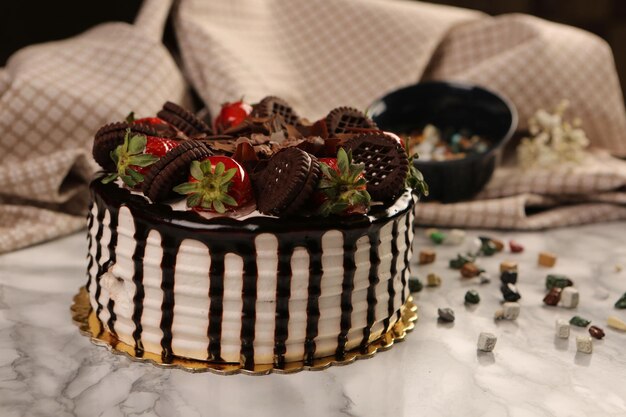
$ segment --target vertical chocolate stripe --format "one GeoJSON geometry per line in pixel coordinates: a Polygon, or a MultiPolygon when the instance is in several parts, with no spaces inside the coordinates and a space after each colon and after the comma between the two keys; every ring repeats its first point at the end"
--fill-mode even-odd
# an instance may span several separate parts
{"type": "MultiPolygon", "coordinates": [[[[411,245],[410,232],[412,225],[411,212],[407,212],[405,215],[406,228],[405,233],[405,239],[406,247],[404,253],[404,266],[401,277],[402,283],[401,305],[405,305],[404,304],[406,300],[407,277],[410,273],[410,263],[409,254],[411,251],[411,245]]],[[[398,312],[399,316],[401,313],[400,308],[398,312]]]]}
{"type": "Polygon", "coordinates": [[[282,367],[285,363],[286,343],[288,336],[289,310],[289,302],[291,295],[291,282],[292,276],[291,261],[294,249],[292,245],[278,238],[278,247],[277,254],[278,258],[277,275],[275,324],[274,345],[274,361],[277,367],[282,367]]]}
{"type": "Polygon", "coordinates": [[[133,297],[133,309],[132,320],[134,324],[133,337],[135,344],[135,353],[137,357],[142,357],[144,353],[144,349],[141,337],[143,328],[141,323],[143,312],[143,304],[145,293],[143,282],[144,265],[143,262],[146,248],[147,238],[149,230],[142,222],[135,218],[135,228],[134,239],[136,243],[135,249],[132,257],[134,268],[132,280],[135,286],[135,293],[133,297]]]}
{"type": "Polygon", "coordinates": [[[367,291],[367,308],[366,325],[363,330],[363,338],[361,344],[361,349],[366,349],[369,342],[372,327],[375,321],[375,314],[377,302],[376,291],[376,287],[380,281],[379,277],[378,277],[380,261],[379,249],[380,243],[380,227],[375,227],[373,225],[368,234],[370,249],[369,259],[370,265],[368,277],[369,285],[367,291]]]}
{"type": "Polygon", "coordinates": [[[172,328],[175,302],[174,295],[175,273],[177,253],[179,249],[180,241],[174,237],[169,235],[161,235],[161,244],[163,251],[163,255],[161,263],[162,276],[161,287],[163,294],[163,298],[161,306],[162,314],[160,324],[160,328],[162,332],[161,346],[162,350],[161,354],[163,362],[171,362],[173,356],[172,351],[172,328]]]}
{"type": "Polygon", "coordinates": [[[224,251],[222,247],[217,245],[210,246],[210,253],[211,261],[209,273],[210,286],[209,291],[210,306],[209,309],[209,324],[207,334],[209,339],[208,352],[208,360],[215,361],[221,361],[221,345],[222,323],[223,307],[224,285],[224,251]]]}
{"type": "Polygon", "coordinates": [[[91,234],[91,230],[93,226],[94,218],[92,211],[93,205],[93,201],[89,206],[87,218],[87,229],[88,231],[87,236],[88,248],[87,257],[88,261],[87,270],[87,275],[88,281],[87,279],[86,289],[88,293],[90,290],[91,282],[92,278],[91,273],[91,268],[93,267],[94,259],[91,252],[93,245],[93,238],[91,234]]]}
{"type": "Polygon", "coordinates": [[[306,365],[312,365],[316,349],[315,339],[318,334],[318,329],[320,316],[319,301],[321,293],[321,281],[323,273],[322,260],[323,251],[322,244],[322,238],[323,234],[318,234],[316,237],[308,237],[306,242],[309,259],[309,282],[308,286],[307,315],[306,333],[304,349],[304,361],[306,365]]]}
{"type": "Polygon", "coordinates": [[[394,303],[395,295],[394,281],[397,273],[397,259],[399,254],[399,250],[397,245],[398,233],[398,220],[394,220],[392,230],[391,249],[392,255],[390,272],[390,276],[387,284],[388,293],[389,297],[387,315],[383,322],[383,331],[385,332],[389,330],[390,320],[394,313],[395,309],[394,303]]]}
{"type": "Polygon", "coordinates": [[[336,351],[336,356],[341,360],[345,355],[348,333],[351,327],[351,317],[353,309],[352,300],[352,294],[354,287],[354,277],[356,268],[355,259],[356,242],[360,233],[348,230],[342,232],[344,241],[343,244],[343,266],[344,274],[342,283],[340,332],[338,336],[338,345],[336,351]]]}
{"type": "Polygon", "coordinates": [[[100,314],[103,307],[100,302],[101,289],[100,280],[102,273],[104,272],[101,264],[102,250],[102,245],[101,241],[104,229],[103,221],[105,216],[105,209],[103,205],[97,204],[97,211],[96,220],[98,227],[97,232],[95,237],[96,245],[96,249],[95,262],[97,267],[97,271],[95,279],[96,281],[96,291],[94,295],[97,307],[96,310],[96,317],[100,320],[100,314]]]}
{"type": "MultiPolygon", "coordinates": [[[[118,238],[118,231],[119,207],[109,207],[110,220],[109,224],[110,234],[110,239],[107,248],[108,248],[109,258],[105,264],[104,263],[103,273],[109,270],[116,262],[116,250],[118,238]]],[[[110,297],[107,306],[109,317],[107,324],[110,332],[116,335],[115,324],[117,318],[114,310],[115,302],[110,297]]]]}
{"type": "Polygon", "coordinates": [[[256,314],[257,287],[258,273],[256,250],[254,240],[250,239],[247,247],[243,249],[243,253],[256,254],[253,256],[243,256],[243,270],[242,299],[242,319],[240,336],[241,342],[241,355],[243,359],[243,365],[245,369],[253,369],[254,365],[254,342],[255,336],[256,314]]]}

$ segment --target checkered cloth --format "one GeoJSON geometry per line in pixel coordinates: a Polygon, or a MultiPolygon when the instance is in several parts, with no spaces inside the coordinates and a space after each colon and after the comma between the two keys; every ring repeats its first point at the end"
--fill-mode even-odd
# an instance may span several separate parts
{"type": "MultiPolygon", "coordinates": [[[[626,144],[621,133],[626,126],[624,106],[610,50],[604,42],[588,33],[524,16],[513,15],[493,18],[471,11],[407,1],[359,0],[249,0],[227,1],[181,0],[174,11],[176,32],[182,56],[182,73],[160,41],[172,0],[147,0],[134,24],[114,23],[102,24],[72,39],[28,47],[14,54],[0,75],[0,253],[72,232],[82,227],[86,203],[86,184],[95,167],[89,153],[94,132],[105,122],[121,119],[131,109],[141,116],[154,114],[165,100],[188,104],[186,77],[214,115],[222,103],[242,96],[253,102],[271,93],[289,100],[302,114],[313,119],[324,115],[329,109],[343,104],[363,108],[383,93],[423,78],[471,81],[502,91],[516,103],[522,122],[538,107],[549,107],[566,97],[572,104],[572,112],[582,117],[592,144],[626,157],[626,144]]],[[[491,211],[484,211],[483,220],[470,220],[481,213],[472,204],[495,205],[501,214],[531,205],[563,204],[559,188],[552,189],[558,196],[548,196],[545,190],[529,187],[524,175],[516,195],[498,185],[499,173],[480,201],[450,208],[456,215],[423,203],[419,221],[489,227],[546,227],[620,217],[598,210],[597,215],[582,218],[575,209],[547,217],[535,226],[522,222],[490,221],[491,211]]],[[[591,189],[598,199],[583,203],[623,208],[621,197],[613,200],[608,190],[591,189]]],[[[571,173],[562,173],[563,184],[571,173]]]]}

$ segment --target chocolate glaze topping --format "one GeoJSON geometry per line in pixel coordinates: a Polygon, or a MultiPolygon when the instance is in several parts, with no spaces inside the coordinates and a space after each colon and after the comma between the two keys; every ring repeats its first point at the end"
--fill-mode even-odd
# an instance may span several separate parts
{"type": "MultiPolygon", "coordinates": [[[[90,187],[97,207],[96,262],[98,266],[96,300],[100,294],[99,278],[115,260],[115,247],[117,243],[117,218],[122,204],[130,210],[135,222],[135,236],[136,245],[133,255],[134,272],[132,280],[136,287],[132,319],[135,325],[133,336],[138,357],[143,354],[141,317],[143,313],[143,266],[147,237],[151,230],[156,230],[161,236],[161,245],[163,249],[161,287],[163,291],[161,329],[163,334],[161,342],[163,361],[172,360],[172,327],[175,301],[174,290],[176,258],[181,244],[187,238],[201,242],[208,248],[211,264],[208,276],[210,305],[207,333],[209,340],[207,360],[222,361],[221,346],[224,287],[224,258],[229,252],[241,256],[244,262],[242,299],[241,360],[246,368],[254,366],[254,350],[258,270],[255,237],[262,233],[273,233],[278,239],[278,272],[276,290],[276,317],[274,354],[276,365],[285,364],[286,342],[288,337],[289,303],[291,292],[291,258],[296,247],[305,247],[309,254],[309,277],[305,347],[305,361],[311,365],[315,354],[320,314],[319,305],[322,274],[322,237],[328,230],[341,230],[344,240],[344,274],[342,282],[340,331],[336,353],[339,357],[345,355],[347,336],[352,324],[352,295],[356,267],[354,253],[358,239],[366,235],[370,243],[370,265],[367,295],[367,326],[363,333],[362,348],[367,345],[375,319],[376,297],[375,287],[378,281],[380,230],[387,222],[393,221],[391,277],[388,286],[389,298],[388,315],[383,322],[386,331],[395,310],[393,281],[398,272],[396,265],[399,252],[397,245],[399,219],[412,209],[415,199],[413,193],[405,192],[390,206],[373,206],[368,215],[354,215],[349,217],[280,218],[258,216],[242,220],[226,217],[207,219],[192,211],[175,211],[169,205],[149,203],[144,197],[133,194],[114,183],[102,184],[100,176],[92,182],[90,187]],[[105,210],[109,211],[111,218],[111,240],[108,247],[112,258],[102,263],[101,240],[105,210]]],[[[403,254],[407,266],[401,271],[403,287],[406,285],[405,273],[408,268],[408,250],[403,254]]],[[[112,314],[107,323],[112,330],[116,319],[112,314]]],[[[103,307],[97,302],[98,317],[103,307]]],[[[111,314],[114,304],[109,303],[111,314]]],[[[410,216],[406,215],[408,227],[410,216]]]]}

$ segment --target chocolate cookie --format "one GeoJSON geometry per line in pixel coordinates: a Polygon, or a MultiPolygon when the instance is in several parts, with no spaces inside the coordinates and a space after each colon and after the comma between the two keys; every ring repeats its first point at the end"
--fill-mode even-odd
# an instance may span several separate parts
{"type": "Polygon", "coordinates": [[[354,108],[346,107],[340,107],[332,110],[326,117],[326,124],[329,136],[333,136],[337,134],[346,133],[351,133],[351,130],[355,128],[361,128],[370,129],[377,128],[376,124],[362,112],[354,108]]]}
{"type": "Polygon", "coordinates": [[[346,141],[342,146],[347,150],[351,150],[353,159],[357,163],[365,163],[364,172],[367,182],[367,189],[373,200],[387,201],[392,199],[402,192],[409,167],[407,154],[398,141],[382,133],[369,133],[356,136],[346,141]]]}
{"type": "Polygon", "coordinates": [[[212,129],[202,120],[189,111],[174,103],[168,101],[163,105],[163,109],[157,113],[158,117],[166,121],[180,130],[188,136],[192,136],[204,133],[209,135],[212,134],[212,129]]]}
{"type": "Polygon", "coordinates": [[[146,175],[142,187],[142,191],[148,198],[154,202],[158,202],[165,201],[174,197],[179,196],[171,190],[177,185],[187,181],[189,174],[189,167],[191,162],[195,160],[201,160],[212,155],[212,152],[203,143],[196,141],[191,140],[182,142],[179,146],[172,149],[152,166],[146,175]]]}
{"type": "Polygon", "coordinates": [[[256,117],[268,117],[272,115],[280,115],[285,123],[291,125],[298,125],[300,118],[291,106],[284,100],[278,97],[272,96],[268,96],[263,99],[257,104],[254,107],[252,115],[256,117]]]}
{"type": "Polygon", "coordinates": [[[313,192],[320,175],[319,163],[315,157],[297,148],[292,147],[283,149],[274,155],[269,161],[261,176],[262,181],[257,198],[257,208],[262,213],[278,216],[294,215],[303,205],[313,192]]]}
{"type": "Polygon", "coordinates": [[[123,144],[126,131],[130,128],[132,134],[137,134],[149,136],[159,136],[159,132],[150,125],[144,124],[130,124],[126,122],[117,122],[104,125],[96,132],[92,150],[92,154],[95,160],[101,167],[107,171],[116,171],[116,167],[110,155],[112,151],[116,149],[119,145],[123,144]]]}

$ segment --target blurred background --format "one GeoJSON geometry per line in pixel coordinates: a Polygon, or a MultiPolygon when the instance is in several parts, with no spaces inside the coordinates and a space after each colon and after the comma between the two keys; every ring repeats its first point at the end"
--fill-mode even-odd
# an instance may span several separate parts
{"type": "MultiPolygon", "coordinates": [[[[0,1],[0,66],[3,66],[10,55],[19,48],[31,44],[49,40],[62,39],[79,33],[100,22],[116,20],[131,22],[139,9],[142,0],[110,0],[106,2],[89,2],[88,8],[83,0],[64,0],[53,2],[23,0],[18,2],[10,1],[0,1]]],[[[526,13],[554,21],[576,26],[594,33],[605,39],[612,46],[623,91],[626,86],[626,48],[620,46],[626,45],[626,1],[620,0],[435,0],[430,3],[449,5],[479,10],[492,15],[508,13],[526,13]]],[[[173,40],[171,30],[166,32],[166,44],[171,45],[173,40]]]]}

